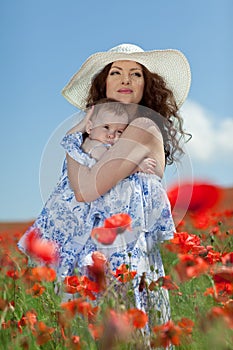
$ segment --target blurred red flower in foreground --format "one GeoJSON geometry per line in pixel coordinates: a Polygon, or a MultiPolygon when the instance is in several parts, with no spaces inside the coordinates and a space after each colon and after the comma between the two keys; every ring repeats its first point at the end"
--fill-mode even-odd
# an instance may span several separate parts
{"type": "Polygon", "coordinates": [[[39,281],[51,282],[55,281],[56,277],[56,273],[55,270],[46,266],[39,266],[32,268],[26,275],[25,273],[25,277],[32,281],[41,282],[39,281]]]}
{"type": "Polygon", "coordinates": [[[181,344],[181,337],[191,337],[192,331],[193,325],[194,327],[194,322],[191,320],[186,318],[182,318],[176,325],[173,321],[168,321],[168,322],[162,325],[155,326],[152,331],[156,334],[156,338],[152,341],[152,346],[157,347],[162,347],[166,348],[171,345],[177,345],[177,346],[181,344]]]}
{"type": "Polygon", "coordinates": [[[100,292],[106,288],[106,272],[107,260],[105,256],[101,253],[97,251],[94,251],[92,254],[92,259],[93,263],[92,264],[87,266],[89,276],[94,279],[94,281],[98,284],[100,292]]]}
{"type": "Polygon", "coordinates": [[[148,318],[147,314],[143,311],[136,308],[133,308],[122,312],[118,312],[112,309],[106,311],[103,324],[103,329],[101,329],[102,334],[101,343],[102,346],[101,349],[115,349],[115,345],[119,344],[122,341],[128,341],[130,338],[134,329],[141,329],[145,327],[147,322],[148,322],[148,318]]]}
{"type": "Polygon", "coordinates": [[[214,283],[214,287],[207,288],[204,294],[205,295],[212,295],[216,301],[221,302],[225,302],[229,300],[229,299],[233,294],[233,267],[231,266],[218,266],[212,273],[212,275],[214,283]]]}
{"type": "Polygon", "coordinates": [[[216,306],[211,309],[207,316],[208,316],[208,318],[211,322],[215,322],[218,319],[222,319],[230,329],[233,329],[233,301],[232,299],[227,302],[221,307],[216,306]]]}
{"type": "Polygon", "coordinates": [[[99,339],[103,336],[104,326],[101,324],[97,325],[95,324],[89,323],[88,328],[90,333],[94,340],[98,340],[99,339]]]}
{"type": "Polygon", "coordinates": [[[52,241],[50,241],[46,239],[41,238],[40,231],[37,229],[33,229],[28,235],[25,240],[25,248],[29,255],[36,259],[48,264],[57,264],[59,259],[58,252],[58,247],[56,243],[52,241]]]}
{"type": "Polygon", "coordinates": [[[37,315],[35,311],[33,310],[29,311],[27,311],[25,315],[24,314],[18,322],[17,325],[20,332],[22,333],[22,326],[28,326],[30,330],[35,330],[35,326],[38,321],[37,319],[37,315]]]}
{"type": "Polygon", "coordinates": [[[131,218],[128,214],[124,213],[119,213],[121,214],[117,214],[113,215],[105,220],[104,223],[104,227],[107,228],[113,228],[117,229],[117,234],[122,233],[126,230],[130,230],[131,228],[132,219],[131,218]]]}
{"type": "Polygon", "coordinates": [[[67,302],[62,303],[61,306],[62,309],[65,313],[66,319],[70,320],[70,317],[74,317],[77,313],[79,313],[91,320],[95,318],[95,316],[99,310],[98,306],[94,307],[88,302],[86,301],[82,298],[76,298],[78,299],[71,300],[67,302]]]}
{"type": "Polygon", "coordinates": [[[145,327],[148,320],[148,318],[147,314],[143,311],[136,308],[132,308],[134,309],[129,309],[126,313],[129,318],[130,323],[136,328],[143,328],[145,327]]]}
{"type": "Polygon", "coordinates": [[[92,230],[91,237],[95,239],[100,243],[106,245],[111,245],[115,240],[117,236],[117,235],[123,233],[126,229],[130,230],[131,228],[131,224],[132,220],[130,216],[127,214],[123,213],[119,213],[119,214],[112,215],[112,216],[106,219],[105,218],[104,225],[101,227],[97,227],[92,230]]]}
{"type": "Polygon", "coordinates": [[[115,228],[111,228],[97,227],[92,230],[91,237],[95,239],[100,243],[104,245],[111,245],[115,240],[117,235],[117,231],[115,228]]]}
{"type": "Polygon", "coordinates": [[[195,182],[197,183],[184,183],[179,186],[175,186],[168,191],[168,197],[170,201],[172,210],[175,206],[177,210],[182,209],[187,210],[193,212],[202,212],[208,210],[212,208],[217,204],[220,199],[222,195],[222,191],[220,187],[211,184],[205,183],[201,183],[195,182]]]}
{"type": "Polygon", "coordinates": [[[40,321],[36,324],[35,331],[33,331],[33,335],[36,337],[36,341],[39,346],[44,344],[51,340],[51,336],[52,334],[55,330],[56,329],[52,327],[48,327],[44,322],[40,321]]]}
{"type": "Polygon", "coordinates": [[[209,268],[209,266],[207,262],[202,258],[198,256],[199,257],[195,257],[191,255],[186,254],[184,255],[178,254],[179,259],[179,263],[175,266],[175,269],[178,275],[180,282],[183,282],[207,272],[209,268]]]}
{"type": "Polygon", "coordinates": [[[35,297],[42,295],[46,289],[44,289],[46,288],[38,283],[35,283],[31,288],[26,290],[26,293],[31,295],[35,297]]]}

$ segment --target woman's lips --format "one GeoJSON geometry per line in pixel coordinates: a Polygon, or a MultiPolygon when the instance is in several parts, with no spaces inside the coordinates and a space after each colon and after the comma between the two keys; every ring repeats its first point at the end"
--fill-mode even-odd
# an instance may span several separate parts
{"type": "Polygon", "coordinates": [[[133,91],[130,89],[119,89],[118,92],[120,93],[127,94],[131,94],[133,91]]]}

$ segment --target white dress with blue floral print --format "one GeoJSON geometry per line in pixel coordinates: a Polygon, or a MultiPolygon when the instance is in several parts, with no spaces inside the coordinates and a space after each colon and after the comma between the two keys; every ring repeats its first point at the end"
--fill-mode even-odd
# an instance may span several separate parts
{"type": "MultiPolygon", "coordinates": [[[[117,185],[94,201],[89,203],[77,202],[67,176],[67,166],[65,161],[60,179],[58,183],[32,227],[30,227],[20,240],[18,244],[19,249],[25,252],[25,238],[33,228],[39,229],[43,238],[49,239],[57,242],[60,248],[60,263],[56,270],[59,277],[71,276],[76,266],[80,273],[85,273],[85,266],[90,264],[92,252],[97,250],[102,252],[108,258],[112,271],[124,263],[130,265],[131,269],[138,272],[134,279],[135,301],[137,308],[148,309],[147,290],[139,291],[139,285],[142,274],[146,271],[147,281],[156,280],[165,274],[158,245],[161,241],[172,239],[175,228],[167,195],[161,184],[161,180],[158,176],[137,172],[122,180],[117,185]],[[92,229],[97,226],[102,226],[105,219],[116,213],[128,213],[132,219],[132,230],[119,235],[111,246],[101,245],[94,241],[90,236],[92,229]]],[[[61,144],[69,155],[78,162],[83,165],[90,167],[94,165],[96,161],[83,151],[81,147],[83,141],[82,134],[78,132],[64,136],[61,144]]],[[[165,314],[162,318],[164,323],[169,317],[169,301],[165,290],[155,301],[162,316],[164,308],[165,314]]]]}

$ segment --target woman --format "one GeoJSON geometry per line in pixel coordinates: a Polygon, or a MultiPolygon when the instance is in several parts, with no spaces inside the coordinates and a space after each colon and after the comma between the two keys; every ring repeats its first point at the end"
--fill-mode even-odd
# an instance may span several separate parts
{"type": "MultiPolygon", "coordinates": [[[[161,185],[161,181],[166,163],[170,164],[174,161],[176,152],[183,153],[178,140],[186,134],[182,128],[182,120],[178,113],[178,109],[182,104],[187,96],[190,85],[190,69],[187,61],[183,54],[175,50],[166,50],[145,52],[137,46],[129,44],[122,44],[107,52],[97,53],[91,56],[83,65],[63,90],[63,94],[67,100],[79,108],[84,109],[94,104],[101,98],[110,98],[133,107],[137,115],[122,134],[120,140],[90,169],[79,164],[67,153],[68,176],[77,201],[89,202],[98,201],[100,218],[102,214],[101,210],[106,204],[111,204],[112,192],[123,204],[122,195],[127,204],[124,209],[135,216],[135,207],[139,206],[144,212],[144,229],[125,247],[114,247],[108,250],[108,256],[113,270],[123,262],[130,263],[132,269],[136,269],[138,273],[134,281],[134,287],[136,306],[149,312],[149,302],[159,310],[162,322],[166,322],[170,318],[169,305],[167,293],[160,291],[147,298],[147,290],[140,287],[140,283],[145,276],[150,281],[164,275],[163,267],[157,243],[172,238],[174,230],[169,204],[166,194],[161,185]],[[147,175],[137,172],[131,175],[139,164],[146,156],[156,160],[155,175],[147,175]],[[138,198],[128,203],[128,198],[138,198]],[[158,127],[163,135],[162,140],[158,127]]],[[[90,238],[78,255],[77,264],[79,268],[88,265],[91,253],[98,248],[90,238]]],[[[88,113],[86,117],[77,127],[72,129],[69,133],[79,132],[83,133],[89,117],[88,113]]]]}
{"type": "MultiPolygon", "coordinates": [[[[59,258],[55,267],[57,276],[62,278],[73,275],[78,252],[82,249],[96,224],[96,213],[100,211],[100,199],[92,202],[93,203],[77,202],[75,198],[74,192],[70,186],[67,176],[66,162],[64,162],[63,170],[59,180],[53,191],[52,191],[41,212],[31,227],[29,227],[18,243],[18,248],[30,256],[32,255],[29,242],[38,237],[51,241],[56,242],[59,258]]],[[[81,134],[70,133],[64,137],[61,144],[70,155],[79,163],[89,167],[93,166],[101,157],[106,152],[118,141],[122,133],[128,124],[128,105],[119,103],[113,103],[113,99],[102,99],[91,109],[88,115],[89,119],[86,125],[85,131],[86,135],[84,143],[81,134]]],[[[141,162],[137,171],[153,174],[156,165],[153,159],[147,158],[141,162]]],[[[102,221],[111,215],[111,211],[109,207],[104,213],[102,209],[101,214],[102,221]]],[[[111,201],[112,213],[116,212],[112,196],[111,201]]],[[[116,198],[118,207],[120,202],[116,198]]],[[[135,234],[135,222],[133,226],[135,234]]],[[[137,210],[137,217],[140,216],[137,210]]]]}

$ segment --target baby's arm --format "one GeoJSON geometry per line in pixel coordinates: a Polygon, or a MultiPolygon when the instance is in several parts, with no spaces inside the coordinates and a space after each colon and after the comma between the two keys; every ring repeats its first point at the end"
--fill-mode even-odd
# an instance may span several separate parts
{"type": "Polygon", "coordinates": [[[155,169],[157,165],[156,160],[153,159],[148,157],[149,158],[144,158],[138,166],[134,172],[134,173],[140,171],[149,174],[155,174],[155,169]]]}

